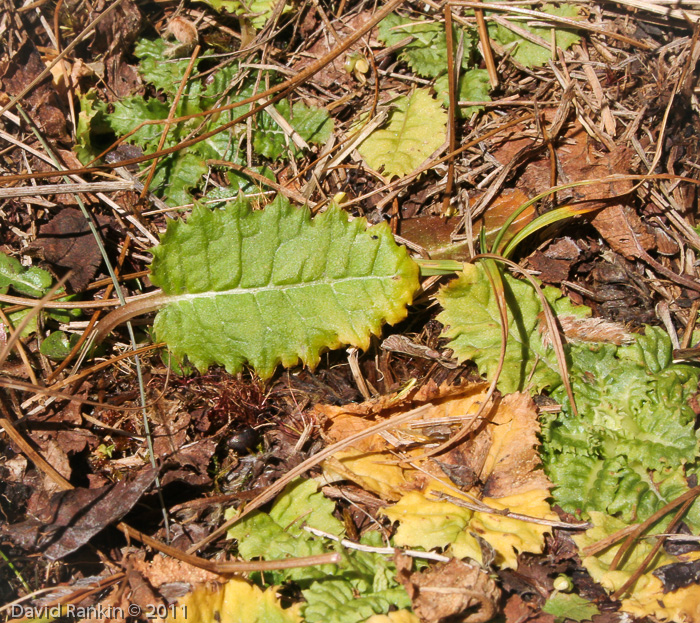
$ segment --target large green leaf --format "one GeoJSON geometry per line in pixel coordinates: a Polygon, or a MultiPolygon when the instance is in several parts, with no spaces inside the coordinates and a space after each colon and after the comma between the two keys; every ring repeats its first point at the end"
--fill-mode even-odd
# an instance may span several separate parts
{"type": "Polygon", "coordinates": [[[371,334],[379,334],[383,322],[395,323],[406,316],[406,308],[418,286],[418,268],[404,248],[397,246],[386,224],[368,228],[365,219],[350,220],[345,212],[334,206],[311,221],[308,210],[291,207],[284,199],[278,199],[263,210],[252,212],[244,199],[228,205],[227,209],[212,211],[198,206],[187,222],[171,221],[160,245],[153,250],[152,281],[163,289],[167,304],[154,321],[156,333],[179,356],[185,355],[201,370],[216,362],[234,374],[248,361],[262,377],[269,377],[279,363],[290,367],[300,360],[312,367],[318,363],[322,350],[347,345],[368,348],[371,334]]]}
{"type": "Polygon", "coordinates": [[[370,167],[376,170],[382,169],[385,176],[389,178],[396,176],[403,177],[416,169],[445,141],[446,133],[447,113],[431,95],[427,89],[418,89],[409,97],[401,97],[396,100],[386,128],[374,131],[357,149],[370,167]]]}

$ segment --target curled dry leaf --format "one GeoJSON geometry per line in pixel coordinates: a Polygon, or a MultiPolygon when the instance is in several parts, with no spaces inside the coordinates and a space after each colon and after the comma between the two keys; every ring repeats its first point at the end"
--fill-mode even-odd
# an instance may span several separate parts
{"type": "Polygon", "coordinates": [[[501,593],[494,580],[478,566],[452,559],[449,563],[440,563],[421,573],[413,573],[402,581],[412,600],[412,609],[426,623],[458,622],[463,623],[484,623],[492,618],[495,613],[501,593]]]}

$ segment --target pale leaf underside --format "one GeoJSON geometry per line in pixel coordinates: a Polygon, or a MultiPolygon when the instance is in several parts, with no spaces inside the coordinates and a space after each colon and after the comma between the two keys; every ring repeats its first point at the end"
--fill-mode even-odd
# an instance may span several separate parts
{"type": "Polygon", "coordinates": [[[371,334],[378,334],[384,322],[394,323],[406,317],[406,307],[418,285],[418,269],[403,247],[397,247],[386,224],[369,228],[363,218],[350,221],[345,213],[334,207],[311,221],[308,211],[299,209],[277,200],[261,211],[252,212],[244,202],[231,203],[223,212],[197,208],[188,221],[170,224],[160,246],[155,249],[152,281],[163,289],[166,304],[155,320],[156,335],[177,355],[185,355],[201,370],[216,362],[234,373],[247,362],[263,377],[269,377],[279,363],[289,367],[300,361],[314,367],[324,350],[349,345],[367,349],[371,334]]]}

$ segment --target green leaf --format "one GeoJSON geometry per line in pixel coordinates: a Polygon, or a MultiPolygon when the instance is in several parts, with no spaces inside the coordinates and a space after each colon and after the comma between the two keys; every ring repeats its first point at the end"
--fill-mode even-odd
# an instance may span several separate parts
{"type": "Polygon", "coordinates": [[[173,205],[181,205],[191,203],[192,199],[188,191],[198,187],[209,169],[201,157],[196,154],[185,151],[181,151],[165,157],[159,163],[152,181],[153,186],[165,189],[162,194],[173,205]]]}
{"type": "Polygon", "coordinates": [[[600,611],[594,603],[575,594],[556,593],[549,598],[541,609],[545,612],[555,616],[555,623],[562,623],[568,619],[578,622],[590,620],[594,616],[600,614],[600,611]]]}
{"type": "MultiPolygon", "coordinates": [[[[8,315],[8,319],[12,327],[15,329],[32,310],[28,308],[14,312],[8,315]]],[[[24,328],[20,334],[19,338],[24,338],[30,336],[38,331],[38,320],[36,315],[24,328]]],[[[1,320],[0,324],[3,324],[1,320]]]]}
{"type": "MultiPolygon", "coordinates": [[[[326,110],[308,107],[302,102],[294,103],[291,114],[288,100],[284,100],[275,106],[278,112],[288,121],[292,127],[307,143],[320,144],[324,143],[330,138],[333,128],[333,122],[326,110]]],[[[266,112],[259,117],[258,125],[253,134],[253,146],[256,152],[272,160],[278,159],[290,151],[294,155],[300,152],[290,140],[288,148],[286,134],[266,112]]]]}
{"type": "MultiPolygon", "coordinates": [[[[107,116],[108,123],[117,135],[125,135],[136,129],[143,121],[162,120],[167,119],[169,110],[168,105],[155,98],[146,101],[140,96],[133,96],[128,98],[123,98],[114,104],[114,111],[107,116]]],[[[163,130],[163,125],[151,124],[139,128],[133,135],[128,138],[128,142],[136,144],[145,149],[155,150],[163,130]]]]}
{"type": "MultiPolygon", "coordinates": [[[[435,78],[447,71],[447,49],[445,29],[443,24],[439,22],[428,23],[422,22],[416,22],[392,13],[379,24],[379,40],[388,47],[395,45],[409,36],[415,37],[412,41],[404,46],[399,56],[416,74],[428,78],[435,78]]],[[[474,29],[459,29],[454,27],[454,41],[456,47],[462,35],[464,52],[461,65],[465,69],[470,69],[473,65],[473,56],[476,49],[477,36],[474,29]]]]}
{"type": "MultiPolygon", "coordinates": [[[[300,586],[308,603],[304,607],[305,620],[309,623],[320,621],[331,623],[352,623],[362,621],[376,613],[387,613],[392,606],[409,607],[410,599],[396,579],[396,569],[391,559],[378,554],[352,550],[344,550],[336,543],[332,543],[330,548],[344,553],[339,565],[324,565],[266,573],[264,578],[277,583],[293,580],[300,586]]],[[[332,515],[335,504],[319,493],[317,484],[311,480],[297,480],[289,485],[275,502],[269,514],[257,511],[244,518],[228,530],[228,537],[238,541],[238,552],[245,559],[260,558],[267,560],[323,554],[329,550],[326,540],[314,536],[302,529],[305,524],[342,537],[344,532],[342,523],[332,515]]],[[[382,545],[382,536],[377,532],[369,532],[362,539],[363,544],[375,546],[382,545]]],[[[236,514],[232,509],[226,512],[227,519],[236,514]]]]}
{"type": "Polygon", "coordinates": [[[109,145],[99,146],[98,135],[108,133],[110,129],[104,118],[105,107],[98,99],[97,92],[92,88],[87,93],[79,95],[80,111],[76,131],[76,141],[74,150],[81,163],[86,164],[109,145]]]}
{"type": "MultiPolygon", "coordinates": [[[[545,48],[522,37],[506,27],[495,23],[490,23],[488,28],[490,37],[509,51],[513,50],[512,57],[518,62],[529,68],[546,64],[551,57],[551,51],[549,47],[545,48]]],[[[547,4],[542,7],[541,11],[551,15],[570,18],[578,18],[579,10],[577,6],[570,4],[562,4],[558,6],[547,4]]],[[[566,50],[580,40],[579,36],[570,29],[556,28],[555,33],[557,47],[566,50]]],[[[549,42],[551,38],[551,28],[532,27],[519,20],[515,20],[511,17],[514,24],[549,42]]]]}
{"type": "MultiPolygon", "coordinates": [[[[490,101],[490,83],[487,70],[479,69],[472,69],[460,75],[458,91],[457,97],[459,101],[490,101]]],[[[437,79],[435,83],[435,89],[438,97],[446,108],[449,107],[449,89],[448,76],[445,74],[437,79]]],[[[477,111],[485,109],[483,106],[468,106],[459,108],[460,116],[467,117],[477,111]]]]}
{"type": "MultiPolygon", "coordinates": [[[[450,339],[449,346],[454,352],[459,361],[471,359],[476,363],[481,373],[491,380],[497,369],[501,348],[501,321],[493,288],[482,266],[468,264],[460,275],[440,290],[437,298],[443,308],[437,319],[445,325],[442,335],[450,339]]],[[[498,382],[498,389],[505,394],[531,387],[534,392],[560,385],[561,380],[555,355],[553,349],[543,343],[539,316],[542,311],[542,305],[534,289],[530,284],[505,274],[503,279],[509,320],[509,331],[504,366],[498,382]]]]}
{"type": "MultiPolygon", "coordinates": [[[[45,356],[59,361],[65,359],[71,351],[72,345],[69,335],[61,331],[54,331],[41,342],[40,352],[45,356]]],[[[78,337],[76,334],[76,338],[73,342],[77,342],[78,337]]]]}
{"type": "Polygon", "coordinates": [[[315,582],[310,589],[301,591],[308,603],[303,610],[305,621],[309,623],[358,623],[367,619],[372,615],[387,613],[392,606],[399,608],[410,608],[411,601],[403,587],[398,587],[364,595],[358,597],[350,583],[341,579],[329,579],[324,582],[315,582]]]}
{"type": "MultiPolygon", "coordinates": [[[[324,541],[314,537],[302,529],[305,524],[337,536],[344,536],[344,525],[332,515],[336,505],[319,491],[315,481],[299,479],[288,485],[275,502],[270,513],[253,512],[228,530],[228,538],[237,540],[239,554],[245,559],[262,558],[266,560],[276,560],[291,557],[302,557],[322,554],[327,551],[324,541]]],[[[278,579],[280,582],[286,579],[301,580],[323,577],[334,572],[336,565],[323,565],[325,566],[295,569],[282,572],[278,579]]],[[[237,511],[230,508],[226,513],[226,518],[234,517],[237,511]]]]}
{"type": "Polygon", "coordinates": [[[315,367],[323,350],[347,345],[368,348],[371,334],[378,335],[384,322],[395,323],[406,316],[406,308],[418,286],[418,267],[403,248],[396,245],[386,223],[368,228],[365,219],[349,220],[347,214],[334,206],[311,221],[309,210],[293,208],[280,197],[262,211],[253,212],[243,199],[229,205],[225,211],[211,211],[197,206],[187,223],[171,220],[159,246],[154,249],[151,281],[163,289],[168,302],[155,319],[155,332],[177,356],[186,355],[200,371],[217,362],[233,374],[239,371],[248,361],[262,377],[269,377],[279,363],[290,367],[299,361],[315,367]]]}
{"type": "Polygon", "coordinates": [[[3,253],[0,253],[0,293],[7,293],[9,287],[19,294],[37,298],[42,297],[51,286],[53,280],[50,274],[46,271],[37,267],[33,267],[27,268],[23,267],[19,261],[3,253]]]}
{"type": "Polygon", "coordinates": [[[446,136],[447,113],[431,95],[427,89],[418,89],[409,97],[402,96],[396,100],[386,128],[374,131],[357,149],[371,168],[378,171],[382,169],[385,176],[390,179],[395,176],[402,177],[414,171],[439,147],[444,143],[446,136]]]}
{"type": "MultiPolygon", "coordinates": [[[[161,39],[153,41],[143,39],[137,43],[134,54],[140,59],[139,70],[143,78],[165,94],[165,100],[140,96],[126,97],[111,105],[86,99],[81,119],[78,153],[84,158],[94,157],[92,145],[98,135],[110,130],[119,136],[128,136],[127,142],[138,145],[148,154],[157,150],[165,125],[154,123],[141,126],[145,122],[163,121],[168,118],[174,96],[182,82],[189,59],[168,60],[168,43],[161,39]]],[[[172,205],[192,203],[190,192],[200,188],[210,169],[206,160],[224,160],[244,165],[245,147],[241,148],[246,126],[241,124],[197,143],[186,150],[179,151],[158,160],[151,188],[172,205]]],[[[217,105],[233,103],[250,97],[255,92],[255,77],[241,78],[238,65],[231,62],[207,77],[204,83],[196,77],[188,81],[175,108],[175,117],[198,114],[217,105]],[[238,83],[236,90],[230,87],[238,83]]],[[[329,140],[334,124],[325,110],[312,108],[298,101],[291,107],[287,100],[277,103],[277,108],[293,127],[308,143],[321,144],[329,140]]],[[[288,150],[284,133],[266,112],[257,115],[253,137],[253,147],[258,154],[274,160],[288,154],[299,155],[299,151],[293,144],[288,150]]],[[[202,128],[202,117],[170,125],[163,147],[173,147],[196,134],[213,131],[251,109],[249,105],[208,116],[202,128]]],[[[276,79],[274,72],[265,72],[264,76],[274,83],[276,79]]],[[[208,51],[196,63],[207,61],[208,51]]]]}
{"type": "MultiPolygon", "coordinates": [[[[672,363],[672,344],[663,330],[648,326],[645,334],[636,336],[633,344],[619,347],[608,344],[572,344],[570,378],[580,416],[574,417],[563,388],[556,389],[552,397],[562,402],[562,413],[543,415],[543,461],[548,475],[555,485],[554,498],[568,512],[604,512],[630,522],[644,520],[687,489],[685,466],[694,466],[698,455],[698,434],[694,429],[695,415],[688,403],[697,385],[698,371],[694,366],[672,363]]],[[[700,504],[695,503],[686,519],[691,525],[700,520],[700,504]]]]}
{"type": "Polygon", "coordinates": [[[318,491],[318,486],[315,481],[299,479],[288,486],[276,501],[270,512],[270,516],[279,526],[286,526],[291,534],[298,536],[302,531],[302,525],[306,525],[337,536],[344,535],[343,523],[334,517],[335,504],[318,491]]]}
{"type": "MultiPolygon", "coordinates": [[[[189,58],[174,60],[168,59],[169,44],[162,39],[152,40],[142,39],[135,45],[134,54],[140,59],[139,72],[146,82],[152,83],[158,89],[171,96],[175,95],[179,88],[189,62],[189,58]]],[[[202,89],[201,83],[197,81],[189,81],[182,93],[179,103],[179,115],[184,115],[199,111],[199,99],[202,89]]]]}
{"type": "MultiPolygon", "coordinates": [[[[225,11],[238,16],[253,14],[251,22],[256,29],[260,30],[271,16],[276,3],[275,0],[252,0],[249,2],[244,2],[237,0],[200,0],[213,8],[219,12],[225,11]]],[[[285,4],[283,13],[289,12],[292,8],[285,4]]]]}

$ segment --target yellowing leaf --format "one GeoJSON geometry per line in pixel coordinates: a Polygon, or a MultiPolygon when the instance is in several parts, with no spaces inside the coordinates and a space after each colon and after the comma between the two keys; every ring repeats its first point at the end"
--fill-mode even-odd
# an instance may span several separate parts
{"type": "MultiPolygon", "coordinates": [[[[682,623],[690,623],[700,620],[700,585],[696,584],[668,593],[663,593],[663,583],[651,573],[659,567],[679,561],[679,557],[670,556],[661,549],[643,575],[638,579],[622,602],[621,610],[639,617],[652,616],[660,620],[682,623]]],[[[596,582],[600,583],[609,593],[621,588],[636,570],[652,549],[653,540],[639,540],[624,558],[616,570],[610,571],[610,565],[621,545],[615,545],[596,555],[582,557],[582,563],[596,582]]],[[[627,526],[620,520],[596,511],[589,511],[590,517],[595,526],[583,534],[573,537],[576,544],[582,549],[599,541],[627,526]]],[[[684,557],[685,562],[697,558],[699,553],[695,553],[690,557],[684,557]]]]}
{"type": "Polygon", "coordinates": [[[400,498],[400,491],[409,489],[410,485],[404,474],[404,470],[399,465],[387,463],[387,454],[379,453],[363,453],[356,450],[350,450],[337,453],[324,464],[324,470],[334,481],[333,472],[341,477],[353,481],[363,488],[374,492],[384,499],[392,500],[400,498]]]}
{"type": "Polygon", "coordinates": [[[637,617],[651,616],[663,621],[672,621],[682,623],[694,623],[700,620],[700,586],[696,584],[679,590],[664,594],[662,582],[652,574],[646,573],[640,580],[634,593],[629,598],[623,599],[621,609],[637,617]]]}
{"type": "Polygon", "coordinates": [[[481,478],[484,483],[484,495],[494,498],[499,498],[537,489],[546,489],[552,486],[541,468],[537,447],[539,443],[537,435],[540,431],[537,413],[529,394],[518,393],[505,396],[491,421],[493,425],[489,427],[492,437],[490,448],[481,472],[481,478]]]}
{"type": "Polygon", "coordinates": [[[376,130],[359,146],[358,150],[369,166],[378,171],[383,169],[383,174],[388,178],[403,177],[418,168],[446,139],[447,113],[430,94],[428,89],[417,89],[411,96],[398,98],[395,102],[395,107],[389,118],[388,126],[384,129],[376,130]]]}
{"type": "Polygon", "coordinates": [[[155,332],[178,358],[185,355],[200,371],[215,363],[223,364],[230,373],[237,373],[247,361],[263,377],[270,377],[279,363],[289,367],[300,361],[313,367],[319,362],[323,350],[348,344],[367,349],[372,334],[379,334],[383,322],[396,323],[406,316],[406,307],[418,285],[418,268],[405,249],[397,246],[386,223],[369,228],[365,219],[352,219],[335,205],[312,220],[309,211],[292,207],[286,200],[276,199],[263,210],[254,211],[243,198],[218,211],[196,206],[187,222],[171,221],[153,253],[151,280],[163,289],[165,304],[154,321],[155,332]]]}
{"type": "Polygon", "coordinates": [[[454,542],[467,526],[474,513],[470,510],[442,501],[434,501],[427,498],[423,493],[413,492],[406,495],[396,504],[383,510],[383,514],[393,521],[398,521],[399,525],[394,537],[395,544],[400,546],[413,547],[419,546],[428,550],[437,547],[445,547],[454,542]]]}
{"type": "Polygon", "coordinates": [[[197,589],[180,600],[175,609],[175,616],[168,617],[167,621],[180,621],[190,623],[208,623],[212,621],[219,623],[301,623],[302,619],[297,605],[284,610],[279,602],[274,587],[265,591],[241,579],[236,578],[229,581],[218,590],[210,590],[206,588],[197,589]]]}
{"type": "MultiPolygon", "coordinates": [[[[475,534],[489,543],[497,554],[496,563],[503,568],[517,568],[517,552],[542,553],[544,544],[544,535],[552,531],[549,527],[500,515],[475,512],[445,501],[433,501],[421,493],[413,492],[405,496],[396,504],[381,511],[390,519],[400,523],[394,538],[396,544],[401,546],[430,548],[452,546],[450,552],[457,558],[471,558],[482,562],[481,549],[475,534]]],[[[486,498],[481,501],[497,510],[507,509],[513,512],[540,518],[556,519],[546,500],[549,494],[545,488],[497,500],[486,498]]]]}
{"type": "MultiPolygon", "coordinates": [[[[471,533],[476,533],[491,545],[497,554],[495,563],[504,568],[517,568],[517,552],[542,553],[544,545],[544,536],[552,531],[549,526],[496,514],[475,512],[469,526],[452,545],[452,553],[459,558],[469,557],[481,561],[481,549],[471,533]]],[[[552,513],[548,501],[549,493],[547,489],[534,489],[527,492],[497,499],[483,498],[483,502],[494,509],[501,510],[507,509],[511,512],[545,519],[557,519],[556,514],[552,513]]]]}

